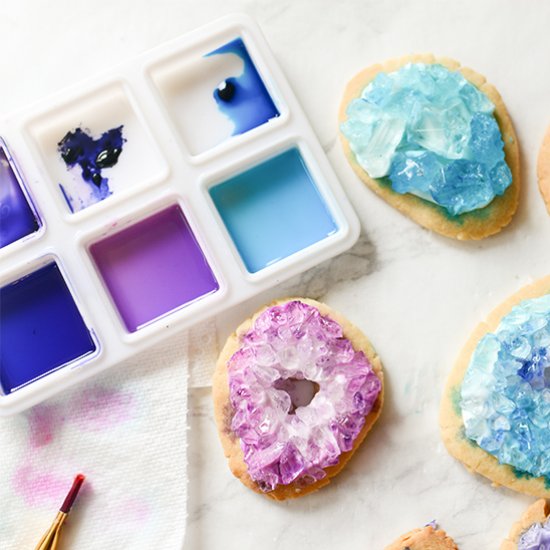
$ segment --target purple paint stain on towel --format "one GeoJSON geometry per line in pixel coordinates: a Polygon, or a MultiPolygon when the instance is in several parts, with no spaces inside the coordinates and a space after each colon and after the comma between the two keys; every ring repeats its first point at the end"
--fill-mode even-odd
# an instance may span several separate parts
{"type": "Polygon", "coordinates": [[[37,405],[29,411],[28,415],[30,447],[37,448],[47,445],[53,441],[57,429],[62,424],[64,419],[58,405],[37,405]]]}
{"type": "Polygon", "coordinates": [[[117,518],[119,522],[125,522],[131,524],[138,524],[143,525],[149,518],[151,513],[151,509],[149,505],[145,500],[137,498],[130,498],[121,502],[118,507],[118,513],[120,514],[117,518]]]}
{"type": "Polygon", "coordinates": [[[73,423],[82,431],[92,432],[106,430],[131,418],[134,406],[132,396],[128,393],[99,386],[95,386],[79,393],[72,398],[68,404],[46,404],[38,405],[31,409],[27,415],[29,430],[29,446],[34,449],[46,446],[53,442],[57,434],[65,423],[73,423]]]}
{"type": "Polygon", "coordinates": [[[15,472],[12,478],[12,485],[15,493],[21,497],[27,506],[37,507],[38,506],[49,506],[61,502],[67,491],[67,478],[37,471],[30,465],[26,464],[18,468],[15,472]]]}
{"type": "MultiPolygon", "coordinates": [[[[29,430],[29,445],[33,452],[30,456],[36,456],[36,450],[54,442],[60,431],[67,424],[72,424],[81,431],[92,432],[105,431],[132,418],[135,409],[132,394],[101,386],[94,386],[77,393],[67,402],[60,404],[44,404],[35,406],[27,415],[29,430]]],[[[68,482],[66,475],[57,475],[34,466],[28,460],[15,470],[11,480],[14,492],[23,499],[26,505],[31,507],[50,506],[60,503],[66,494],[68,482]]],[[[129,501],[129,517],[134,518],[136,522],[145,521],[149,515],[149,507],[137,501],[129,501]]],[[[80,470],[80,465],[75,464],[74,471],[80,470]]]]}
{"type": "Polygon", "coordinates": [[[125,422],[131,418],[134,408],[133,397],[128,393],[119,391],[109,388],[96,386],[85,390],[78,394],[71,400],[70,407],[70,420],[78,426],[82,431],[103,431],[120,423],[125,422]]]}

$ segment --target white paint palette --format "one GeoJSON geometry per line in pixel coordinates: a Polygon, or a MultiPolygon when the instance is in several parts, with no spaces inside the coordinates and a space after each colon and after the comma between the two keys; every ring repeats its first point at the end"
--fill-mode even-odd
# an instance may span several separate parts
{"type": "Polygon", "coordinates": [[[349,248],[359,236],[359,223],[299,105],[255,23],[245,16],[230,16],[177,39],[0,121],[0,209],[0,414],[16,413],[106,368],[131,357],[171,335],[235,305],[349,248]]]}

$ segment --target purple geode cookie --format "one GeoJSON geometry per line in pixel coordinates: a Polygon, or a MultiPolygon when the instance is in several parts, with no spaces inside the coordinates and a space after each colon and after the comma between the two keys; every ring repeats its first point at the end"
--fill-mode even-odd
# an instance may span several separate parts
{"type": "Polygon", "coordinates": [[[512,527],[508,536],[501,545],[500,550],[550,550],[550,503],[544,499],[540,499],[530,505],[517,522],[512,527]]]}
{"type": "Polygon", "coordinates": [[[543,523],[536,523],[532,525],[521,536],[518,542],[518,550],[550,550],[550,518],[543,523]]]}
{"type": "Polygon", "coordinates": [[[363,351],[356,351],[350,340],[344,337],[342,326],[311,305],[295,300],[271,307],[261,313],[247,332],[240,335],[238,350],[232,355],[227,364],[229,395],[232,411],[231,432],[239,438],[244,460],[250,477],[264,493],[294,483],[306,487],[324,478],[327,474],[324,469],[337,464],[342,453],[351,450],[382,390],[382,384],[369,359],[363,351]]]}

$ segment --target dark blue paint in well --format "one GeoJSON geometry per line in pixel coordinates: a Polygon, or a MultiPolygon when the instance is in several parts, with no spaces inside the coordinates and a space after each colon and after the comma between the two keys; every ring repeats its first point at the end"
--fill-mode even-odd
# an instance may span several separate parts
{"type": "Polygon", "coordinates": [[[229,77],[220,84],[213,94],[219,108],[235,124],[233,135],[242,134],[267,122],[271,119],[279,116],[279,112],[253,63],[242,39],[238,38],[208,54],[208,56],[224,54],[234,54],[241,58],[244,64],[242,75],[229,77]]]}
{"type": "Polygon", "coordinates": [[[0,288],[0,384],[4,393],[9,393],[21,386],[69,362],[94,352],[96,348],[95,344],[83,320],[57,264],[53,262],[12,283],[0,288]]]}
{"type": "Polygon", "coordinates": [[[0,140],[0,248],[8,245],[38,230],[40,225],[28,202],[22,189],[14,168],[9,160],[4,144],[0,140]]]}
{"type": "MultiPolygon", "coordinates": [[[[103,169],[112,167],[117,163],[125,142],[122,133],[123,126],[119,126],[103,133],[99,138],[95,139],[85,131],[80,128],[68,132],[58,144],[58,151],[68,168],[72,168],[78,165],[80,167],[83,180],[89,184],[94,191],[95,203],[103,200],[111,194],[108,183],[108,179],[101,174],[103,169]]],[[[71,198],[61,184],[60,188],[72,211],[75,209],[71,198]]]]}
{"type": "Polygon", "coordinates": [[[315,243],[319,242],[337,231],[337,226],[317,188],[298,149],[292,148],[211,188],[210,195],[249,272],[254,273],[315,243]]]}

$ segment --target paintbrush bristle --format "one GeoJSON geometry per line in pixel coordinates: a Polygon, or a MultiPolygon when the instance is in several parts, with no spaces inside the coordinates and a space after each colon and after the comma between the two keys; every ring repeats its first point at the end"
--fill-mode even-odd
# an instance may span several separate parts
{"type": "Polygon", "coordinates": [[[85,475],[79,474],[75,478],[73,484],[66,497],[60,509],[61,512],[68,513],[72,506],[85,479],[85,475]]]}

